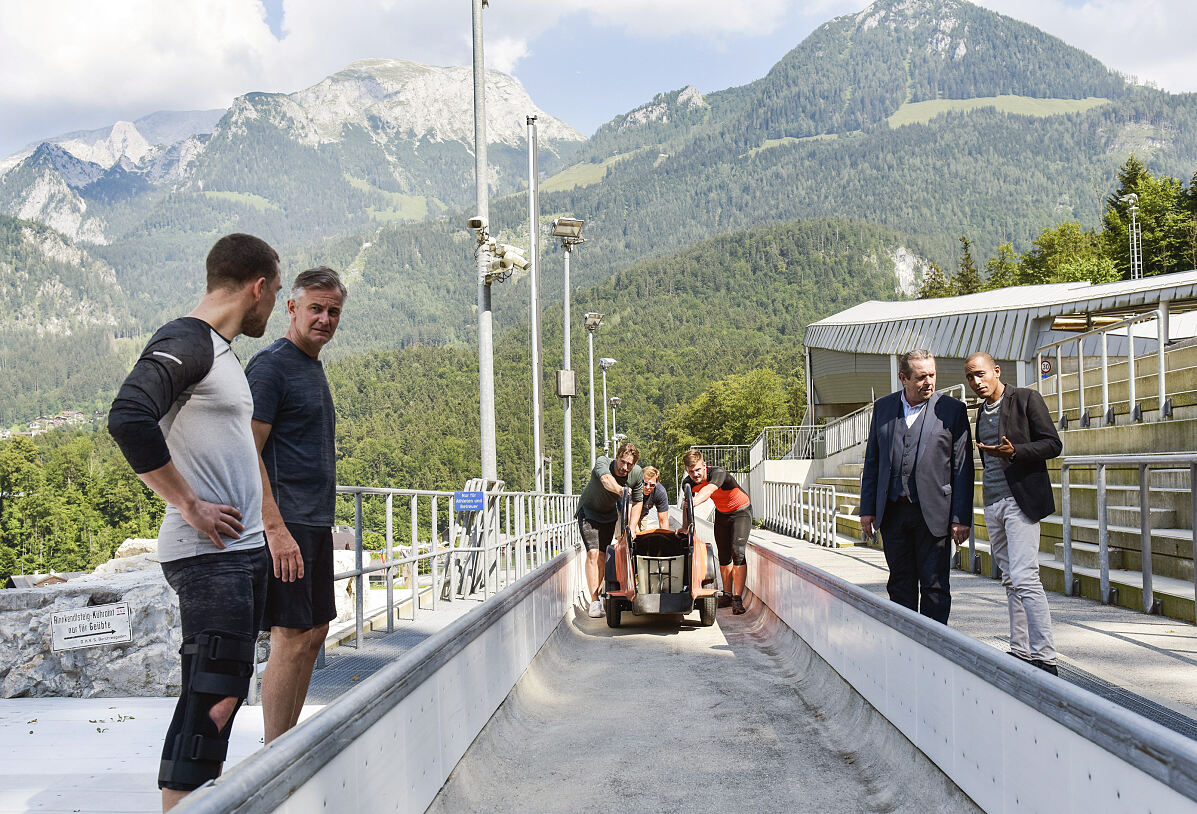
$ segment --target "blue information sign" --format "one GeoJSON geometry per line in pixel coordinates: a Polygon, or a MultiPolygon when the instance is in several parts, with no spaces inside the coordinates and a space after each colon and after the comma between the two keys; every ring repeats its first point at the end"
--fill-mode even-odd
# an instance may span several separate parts
{"type": "Polygon", "coordinates": [[[481,511],[484,507],[484,492],[480,491],[458,491],[454,493],[454,503],[457,511],[481,511]]]}

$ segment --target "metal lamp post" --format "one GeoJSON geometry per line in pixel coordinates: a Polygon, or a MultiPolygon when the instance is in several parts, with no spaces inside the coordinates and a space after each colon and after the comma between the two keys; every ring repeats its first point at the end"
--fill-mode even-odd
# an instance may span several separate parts
{"type": "Polygon", "coordinates": [[[616,446],[612,451],[613,455],[619,441],[615,440],[618,436],[616,429],[616,409],[621,402],[621,398],[613,395],[609,400],[611,408],[611,427],[613,439],[612,439],[616,446]]]}
{"type": "Polygon", "coordinates": [[[596,422],[594,388],[594,370],[593,341],[595,333],[602,323],[603,314],[595,312],[587,312],[584,317],[584,322],[588,335],[589,407],[590,405],[590,465],[592,470],[596,459],[596,422]]]}
{"type": "Polygon", "coordinates": [[[467,224],[477,232],[478,323],[481,461],[482,478],[487,481],[497,480],[497,464],[493,362],[493,320],[491,304],[491,281],[489,275],[491,260],[489,242],[487,171],[487,143],[485,113],[485,64],[483,46],[482,10],[488,0],[472,0],[473,70],[475,171],[476,177],[476,214],[467,224]]]}
{"type": "Polygon", "coordinates": [[[564,439],[563,474],[564,494],[572,496],[572,399],[576,394],[576,383],[571,362],[570,277],[570,257],[574,247],[584,242],[581,233],[585,221],[576,218],[562,217],[552,222],[553,236],[560,238],[565,253],[563,297],[563,367],[558,376],[558,395],[564,399],[564,439]]]}
{"type": "Polygon", "coordinates": [[[1138,209],[1138,195],[1130,192],[1121,199],[1129,204],[1129,211],[1131,218],[1129,230],[1130,276],[1132,280],[1142,279],[1143,275],[1143,269],[1141,239],[1141,229],[1137,219],[1138,209]]]}
{"type": "Polygon", "coordinates": [[[608,415],[607,406],[608,402],[607,391],[607,380],[606,375],[608,369],[618,363],[616,359],[608,357],[604,357],[599,359],[599,366],[602,372],[603,388],[604,429],[604,454],[608,454],[609,443],[608,424],[608,415]]]}
{"type": "Polygon", "coordinates": [[[535,491],[544,493],[544,457],[542,447],[542,400],[541,396],[542,370],[539,288],[539,241],[538,162],[536,116],[527,116],[528,162],[529,183],[528,192],[528,207],[530,252],[529,261],[530,313],[532,369],[533,431],[535,471],[535,491]]]}

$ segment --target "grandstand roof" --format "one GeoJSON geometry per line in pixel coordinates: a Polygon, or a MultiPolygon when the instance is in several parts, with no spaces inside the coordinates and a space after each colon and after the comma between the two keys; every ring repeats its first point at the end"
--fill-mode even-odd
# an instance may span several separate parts
{"type": "Polygon", "coordinates": [[[1022,359],[1031,338],[1052,325],[1042,322],[1048,318],[1100,316],[1120,317],[1156,309],[1161,301],[1170,301],[1172,312],[1197,309],[1197,270],[1098,285],[1085,282],[1011,287],[962,296],[892,302],[868,301],[807,326],[803,342],[809,348],[873,354],[898,354],[923,346],[942,356],[962,357],[983,346],[999,359],[1022,359]]]}

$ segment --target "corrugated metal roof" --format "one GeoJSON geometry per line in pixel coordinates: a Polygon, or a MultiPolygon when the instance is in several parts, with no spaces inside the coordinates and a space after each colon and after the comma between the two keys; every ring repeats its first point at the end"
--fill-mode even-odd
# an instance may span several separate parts
{"type": "Polygon", "coordinates": [[[955,297],[895,302],[868,301],[809,325],[803,335],[806,347],[861,353],[897,354],[923,346],[942,356],[964,357],[982,344],[999,359],[1022,359],[1032,330],[1037,335],[1044,326],[1033,324],[1037,320],[1073,314],[1112,314],[1150,310],[1164,300],[1197,308],[1197,270],[1099,285],[1087,283],[1066,283],[1008,288],[955,297]]]}

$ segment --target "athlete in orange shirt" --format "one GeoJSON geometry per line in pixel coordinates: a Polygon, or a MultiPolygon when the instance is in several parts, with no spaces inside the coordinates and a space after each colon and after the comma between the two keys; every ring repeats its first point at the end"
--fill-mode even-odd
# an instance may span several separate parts
{"type": "MultiPolygon", "coordinates": [[[[731,474],[719,467],[709,467],[698,450],[690,450],[683,457],[686,474],[683,484],[690,483],[695,507],[709,499],[715,506],[714,531],[725,593],[719,602],[721,606],[731,605],[733,614],[739,615],[745,612],[742,599],[747,570],[745,553],[746,545],[753,522],[750,499],[731,474]],[[727,600],[729,588],[732,596],[727,600]]],[[[685,516],[685,507],[683,501],[683,528],[688,525],[690,518],[685,516]]]]}

